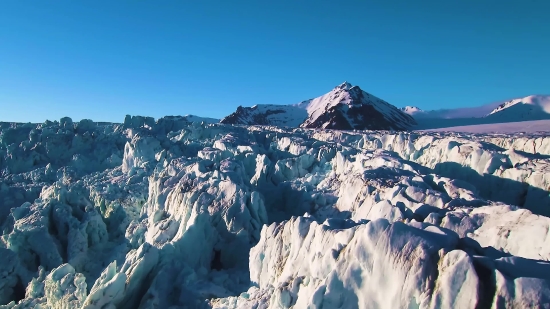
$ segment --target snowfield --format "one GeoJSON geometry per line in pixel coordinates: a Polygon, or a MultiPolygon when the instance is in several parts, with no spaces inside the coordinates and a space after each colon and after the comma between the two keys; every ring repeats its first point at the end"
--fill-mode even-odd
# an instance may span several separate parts
{"type": "Polygon", "coordinates": [[[315,129],[244,126],[191,122],[194,118],[178,117],[152,118],[127,116],[123,124],[95,123],[87,119],[74,124],[70,118],[39,124],[0,123],[0,308],[120,308],[257,308],[549,308],[550,298],[550,137],[547,133],[529,134],[481,134],[430,132],[339,131],[315,129]]]}

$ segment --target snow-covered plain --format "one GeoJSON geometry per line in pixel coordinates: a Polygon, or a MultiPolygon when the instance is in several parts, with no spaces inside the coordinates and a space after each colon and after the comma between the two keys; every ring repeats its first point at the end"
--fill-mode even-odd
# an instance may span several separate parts
{"type": "Polygon", "coordinates": [[[192,122],[176,117],[161,118],[127,117],[123,124],[99,124],[86,120],[75,123],[68,119],[40,124],[0,124],[0,219],[2,226],[0,249],[0,308],[342,308],[547,308],[550,301],[550,137],[546,135],[504,134],[492,135],[432,132],[335,131],[252,126],[248,127],[192,122]]]}
{"type": "Polygon", "coordinates": [[[544,133],[542,132],[550,133],[550,120],[535,120],[531,121],[514,122],[490,124],[468,125],[463,126],[447,127],[434,129],[420,130],[421,131],[444,132],[453,132],[476,133],[527,133],[531,134],[536,133],[544,133]]]}

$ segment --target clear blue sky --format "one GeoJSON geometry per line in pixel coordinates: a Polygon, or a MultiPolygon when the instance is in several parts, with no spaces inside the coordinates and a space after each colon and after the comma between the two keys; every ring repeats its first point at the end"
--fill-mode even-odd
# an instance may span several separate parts
{"type": "Polygon", "coordinates": [[[407,0],[363,1],[289,0],[267,1],[260,0],[178,1],[163,0],[63,1],[59,0],[45,1],[5,0],[0,2],[0,120],[41,122],[46,119],[55,120],[67,115],[76,120],[90,118],[99,121],[123,121],[125,114],[154,116],[193,114],[220,118],[234,111],[238,105],[249,106],[256,104],[291,104],[323,94],[342,82],[347,81],[399,107],[413,105],[425,109],[479,105],[521,96],[550,93],[550,0],[407,0]]]}

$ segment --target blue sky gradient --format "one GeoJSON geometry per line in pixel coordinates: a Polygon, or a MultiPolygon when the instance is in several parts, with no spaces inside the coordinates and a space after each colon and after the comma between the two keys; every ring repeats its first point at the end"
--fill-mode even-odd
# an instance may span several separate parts
{"type": "Polygon", "coordinates": [[[424,0],[349,1],[303,0],[262,1],[258,0],[142,1],[13,1],[0,1],[0,121],[42,122],[46,119],[55,120],[67,115],[76,120],[88,118],[98,121],[123,121],[125,114],[154,116],[194,114],[203,116],[222,117],[234,111],[238,105],[249,106],[256,104],[291,104],[324,94],[343,81],[347,81],[399,107],[411,105],[426,109],[474,106],[532,94],[550,94],[550,27],[548,23],[550,1],[536,0],[464,0],[458,1],[424,0]]]}

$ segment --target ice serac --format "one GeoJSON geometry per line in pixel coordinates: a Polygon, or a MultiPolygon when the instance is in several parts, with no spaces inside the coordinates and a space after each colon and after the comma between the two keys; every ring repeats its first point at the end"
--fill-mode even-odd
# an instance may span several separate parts
{"type": "Polygon", "coordinates": [[[402,223],[390,224],[387,220],[382,219],[359,225],[344,221],[328,222],[320,225],[303,219],[296,219],[279,228],[275,227],[266,228],[265,234],[268,244],[261,243],[251,251],[251,277],[260,289],[273,288],[273,293],[270,300],[271,308],[276,308],[278,304],[282,304],[284,308],[313,306],[319,308],[323,307],[342,308],[402,308],[414,304],[418,306],[429,303],[429,292],[436,274],[434,267],[437,263],[438,251],[455,242],[458,237],[445,239],[445,233],[432,235],[419,229],[409,227],[402,223]]]}
{"type": "Polygon", "coordinates": [[[12,251],[4,248],[0,248],[0,289],[0,304],[4,304],[9,303],[12,299],[16,298],[17,288],[18,284],[21,287],[19,276],[19,261],[16,254],[12,251]]]}
{"type": "Polygon", "coordinates": [[[26,202],[32,202],[38,197],[43,187],[51,184],[61,178],[71,181],[90,173],[101,171],[119,166],[122,161],[122,150],[126,140],[124,136],[122,126],[114,124],[99,125],[93,121],[85,119],[75,123],[67,117],[55,122],[48,121],[38,124],[2,123],[0,127],[0,174],[2,178],[0,182],[0,225],[4,222],[11,208],[19,206],[26,202]]]}
{"type": "MultiPolygon", "coordinates": [[[[350,131],[273,126],[235,126],[196,121],[183,117],[152,118],[129,115],[122,124],[97,123],[90,121],[73,122],[68,118],[41,124],[0,124],[0,207],[2,211],[0,246],[0,309],[47,308],[381,308],[493,308],[544,307],[549,300],[550,246],[548,239],[550,208],[550,139],[543,134],[469,134],[424,132],[350,131]]],[[[330,106],[309,101],[299,108],[305,113],[323,117],[317,106],[331,107],[348,104],[347,97],[356,88],[346,82],[333,91],[342,100],[330,106]]]]}
{"type": "Polygon", "coordinates": [[[478,136],[458,134],[430,134],[401,133],[397,134],[377,134],[365,135],[359,145],[366,149],[383,149],[399,153],[402,158],[415,162],[429,169],[436,174],[464,181],[474,185],[477,193],[484,198],[505,203],[524,207],[538,214],[550,215],[550,196],[548,192],[550,185],[548,170],[550,157],[546,154],[540,154],[546,152],[547,137],[534,136],[526,148],[526,144],[512,142],[512,137],[503,144],[498,136],[478,136]],[[532,143],[541,145],[536,153],[531,152],[534,148],[532,143]],[[502,148],[497,145],[507,145],[513,149],[502,148]]]}
{"type": "Polygon", "coordinates": [[[532,259],[538,259],[546,261],[550,261],[550,241],[548,233],[550,226],[550,219],[546,217],[535,215],[528,210],[506,205],[498,206],[486,206],[474,209],[462,210],[464,209],[447,212],[442,220],[441,226],[455,231],[463,237],[469,237],[477,241],[483,248],[493,248],[504,254],[509,254],[520,257],[532,259]]]}
{"type": "Polygon", "coordinates": [[[253,287],[238,297],[232,297],[210,301],[213,308],[435,308],[501,308],[532,307],[543,308],[542,304],[548,297],[548,275],[549,263],[515,257],[494,258],[472,255],[462,249],[473,250],[455,233],[447,229],[424,223],[389,223],[385,218],[359,224],[340,220],[320,224],[308,218],[293,218],[289,221],[265,227],[262,231],[262,239],[251,251],[250,269],[253,287]]]}
{"type": "Polygon", "coordinates": [[[239,107],[235,112],[221,120],[221,123],[247,125],[268,125],[286,127],[296,127],[351,130],[407,130],[417,123],[411,116],[390,104],[362,90],[357,86],[353,86],[349,83],[345,82],[325,95],[293,105],[256,105],[252,107],[239,107]]]}

